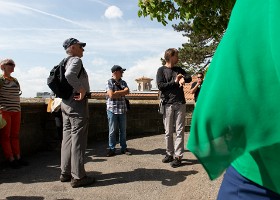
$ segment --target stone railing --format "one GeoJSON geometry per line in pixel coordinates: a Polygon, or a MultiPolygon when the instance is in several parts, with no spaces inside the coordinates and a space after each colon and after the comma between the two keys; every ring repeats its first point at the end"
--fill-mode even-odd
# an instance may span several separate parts
{"type": "MultiPolygon", "coordinates": [[[[51,149],[56,133],[55,125],[53,116],[45,111],[47,106],[44,100],[38,100],[36,101],[25,101],[21,103],[22,109],[22,117],[20,135],[20,142],[22,154],[25,155],[33,153],[40,150],[51,149]]],[[[141,136],[151,134],[164,134],[164,129],[162,119],[162,115],[158,114],[157,110],[158,108],[158,101],[130,100],[131,104],[131,109],[127,114],[127,137],[141,136]]],[[[106,111],[106,105],[104,100],[90,100],[89,107],[90,112],[89,133],[88,142],[108,139],[108,127],[106,111]]],[[[189,130],[193,108],[193,103],[187,103],[186,131],[189,130]]],[[[3,160],[2,149],[0,151],[0,160],[3,160]]]]}

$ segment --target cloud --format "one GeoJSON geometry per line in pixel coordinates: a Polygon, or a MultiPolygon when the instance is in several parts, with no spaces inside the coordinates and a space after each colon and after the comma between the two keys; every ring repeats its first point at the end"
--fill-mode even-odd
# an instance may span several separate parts
{"type": "Polygon", "coordinates": [[[161,63],[160,58],[163,57],[163,53],[161,53],[161,54],[145,58],[141,60],[136,61],[135,65],[131,67],[125,71],[123,79],[126,81],[131,91],[134,90],[136,90],[137,86],[135,79],[143,77],[143,76],[149,78],[153,79],[152,83],[152,87],[155,88],[156,88],[156,76],[157,70],[161,65],[161,63]]]}
{"type": "Polygon", "coordinates": [[[3,15],[11,15],[9,16],[16,14],[14,13],[28,14],[29,10],[28,12],[27,10],[22,8],[23,7],[16,6],[19,4],[13,3],[4,2],[0,1],[1,12],[0,14],[3,15]]]}
{"type": "Polygon", "coordinates": [[[21,87],[23,97],[35,97],[37,92],[48,91],[50,91],[46,83],[48,75],[50,70],[44,67],[34,67],[30,68],[30,66],[28,70],[23,70],[20,68],[15,68],[15,71],[13,75],[14,76],[18,79],[21,87]]]}
{"type": "Polygon", "coordinates": [[[116,6],[111,6],[107,8],[105,12],[104,16],[109,19],[122,18],[123,14],[123,12],[116,6]]]}
{"type": "Polygon", "coordinates": [[[12,3],[0,2],[0,7],[5,9],[3,13],[1,10],[1,14],[9,14],[22,13],[27,14],[31,12],[39,13],[46,16],[60,20],[77,26],[78,27],[84,28],[87,29],[92,29],[92,27],[88,26],[76,21],[62,17],[58,15],[47,12],[34,8],[17,3],[12,3]]]}
{"type": "Polygon", "coordinates": [[[98,3],[105,6],[110,6],[110,5],[103,1],[99,0],[90,0],[90,1],[98,3]]]}
{"type": "MultiPolygon", "coordinates": [[[[46,83],[50,71],[51,70],[45,67],[38,66],[36,67],[25,67],[29,69],[27,71],[17,67],[13,75],[19,80],[23,94],[22,93],[22,97],[35,97],[37,92],[51,92],[46,83]]],[[[152,83],[152,87],[156,89],[156,76],[157,70],[161,65],[160,57],[163,57],[163,51],[161,54],[145,58],[141,60],[137,60],[132,66],[122,66],[128,70],[126,70],[123,78],[127,83],[131,91],[136,90],[137,88],[137,84],[135,80],[136,79],[144,76],[145,77],[153,79],[152,83]]],[[[105,90],[107,80],[111,78],[111,73],[110,68],[101,68],[96,67],[93,69],[85,67],[89,77],[91,91],[101,90],[105,90]]],[[[96,63],[100,62],[101,64],[107,61],[101,59],[97,59],[96,63]]]]}
{"type": "Polygon", "coordinates": [[[92,62],[93,66],[96,67],[105,67],[103,66],[108,65],[108,61],[102,58],[95,58],[92,62]]]}
{"type": "MultiPolygon", "coordinates": [[[[68,37],[73,37],[87,43],[82,60],[89,75],[91,90],[104,90],[106,81],[111,77],[111,68],[114,64],[118,64],[127,69],[124,75],[124,80],[126,80],[131,90],[135,90],[137,86],[135,79],[143,76],[154,79],[151,84],[155,87],[155,78],[157,69],[161,64],[160,59],[165,49],[172,47],[178,48],[185,40],[181,33],[175,32],[169,26],[163,27],[156,24],[147,22],[129,14],[130,10],[124,8],[123,3],[116,4],[119,7],[106,5],[103,0],[86,0],[85,2],[91,1],[91,3],[78,8],[78,10],[86,7],[88,10],[88,16],[86,10],[78,14],[82,16],[73,17],[66,12],[58,12],[58,5],[49,6],[42,3],[25,5],[23,0],[13,0],[21,3],[12,3],[6,1],[0,0],[0,7],[4,6],[8,13],[12,13],[16,16],[1,17],[0,21],[3,26],[0,29],[2,33],[0,39],[1,57],[10,57],[14,59],[18,66],[15,71],[14,76],[19,79],[23,92],[23,97],[34,97],[37,92],[46,92],[50,90],[46,84],[46,80],[52,67],[57,64],[66,55],[61,43],[68,37]],[[90,6],[92,2],[96,2],[94,9],[99,12],[94,12],[90,6]],[[124,10],[128,19],[113,20],[122,18],[124,10]],[[104,14],[104,7],[106,10],[106,20],[104,14]]],[[[136,0],[134,0],[133,6],[137,5],[136,0]]]]}
{"type": "MultiPolygon", "coordinates": [[[[164,52],[161,52],[163,53],[153,56],[147,57],[141,60],[137,60],[133,65],[134,66],[123,66],[121,67],[126,68],[123,78],[127,83],[131,91],[136,90],[137,88],[137,84],[135,80],[136,79],[144,76],[153,79],[152,83],[152,87],[156,89],[156,76],[157,70],[161,65],[161,63],[160,58],[163,57],[164,52]]],[[[111,78],[111,70],[110,72],[111,67],[106,68],[102,67],[104,68],[99,68],[94,70],[87,68],[86,69],[89,76],[90,85],[91,91],[94,91],[105,90],[105,88],[107,80],[111,78]]]]}

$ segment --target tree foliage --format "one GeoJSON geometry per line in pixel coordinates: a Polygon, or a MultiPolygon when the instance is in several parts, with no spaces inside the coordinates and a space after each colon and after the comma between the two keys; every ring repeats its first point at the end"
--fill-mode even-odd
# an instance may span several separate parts
{"type": "Polygon", "coordinates": [[[189,42],[182,44],[182,48],[179,48],[180,60],[181,64],[187,68],[193,68],[194,66],[198,66],[205,62],[207,59],[211,58],[222,36],[226,29],[229,19],[231,11],[236,0],[139,0],[138,4],[140,8],[138,12],[139,17],[143,16],[144,17],[150,16],[151,20],[155,19],[164,25],[167,25],[168,21],[176,20],[177,24],[172,26],[176,31],[183,32],[183,36],[189,37],[189,42]]]}
{"type": "Polygon", "coordinates": [[[223,33],[227,26],[228,21],[231,11],[236,0],[139,0],[138,5],[140,9],[138,12],[139,17],[143,16],[145,17],[150,16],[151,20],[156,19],[164,25],[165,25],[170,21],[177,19],[183,22],[188,22],[191,18],[193,21],[193,31],[197,33],[202,31],[211,36],[215,37],[223,33]]]}
{"type": "Polygon", "coordinates": [[[173,27],[176,31],[181,32],[185,32],[182,34],[190,39],[187,43],[182,44],[182,48],[179,48],[179,58],[180,56],[179,64],[187,69],[192,72],[197,71],[200,69],[198,68],[204,67],[206,62],[207,63],[208,63],[212,57],[215,50],[221,37],[221,35],[218,36],[220,37],[212,38],[210,37],[206,34],[202,32],[195,34],[192,28],[191,23],[180,22],[178,25],[173,25],[173,27]]]}

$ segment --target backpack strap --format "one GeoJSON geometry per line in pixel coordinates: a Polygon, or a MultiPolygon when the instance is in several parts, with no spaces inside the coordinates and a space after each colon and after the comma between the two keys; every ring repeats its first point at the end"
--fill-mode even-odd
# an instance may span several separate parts
{"type": "MultiPolygon", "coordinates": [[[[68,56],[67,58],[63,58],[65,59],[61,62],[65,62],[64,63],[65,68],[63,69],[65,69],[63,73],[65,73],[66,69],[66,67],[68,60],[73,56],[68,56]]],[[[82,65],[77,77],[78,77],[79,80],[80,77],[82,72],[85,70],[83,66],[83,62],[82,65]]]]}
{"type": "Polygon", "coordinates": [[[84,71],[85,70],[83,66],[83,62],[82,65],[82,66],[78,75],[78,78],[80,78],[82,71],[84,71]]]}
{"type": "Polygon", "coordinates": [[[111,78],[112,83],[116,85],[120,90],[124,90],[123,89],[121,86],[115,79],[111,78]]]}

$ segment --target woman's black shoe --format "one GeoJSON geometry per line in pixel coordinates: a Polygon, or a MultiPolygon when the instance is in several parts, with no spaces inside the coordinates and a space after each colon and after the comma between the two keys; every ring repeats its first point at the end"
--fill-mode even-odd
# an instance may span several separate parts
{"type": "Polygon", "coordinates": [[[18,160],[12,160],[14,161],[9,161],[9,166],[13,169],[18,169],[22,166],[16,161],[18,160]]]}
{"type": "Polygon", "coordinates": [[[17,160],[17,161],[20,166],[28,166],[29,164],[29,163],[21,158],[17,160]]]}

